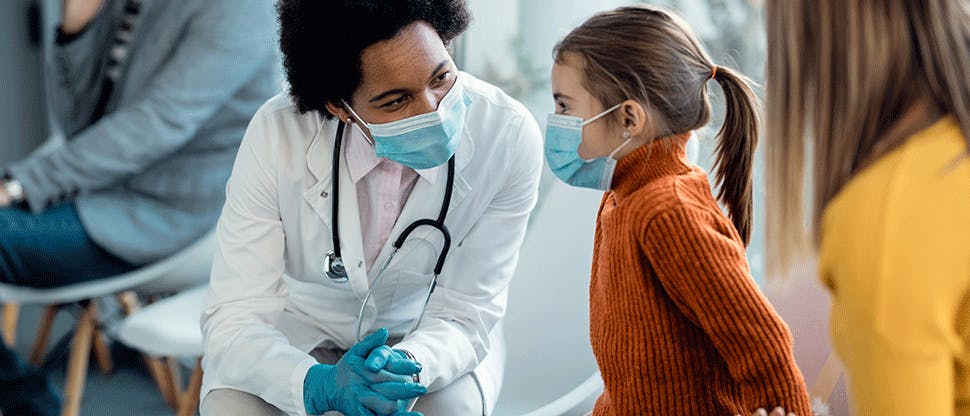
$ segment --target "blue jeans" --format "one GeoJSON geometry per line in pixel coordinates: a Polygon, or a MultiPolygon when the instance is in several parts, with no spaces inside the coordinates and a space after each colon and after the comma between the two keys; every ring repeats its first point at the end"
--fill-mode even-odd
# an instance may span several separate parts
{"type": "MultiPolygon", "coordinates": [[[[65,203],[39,214],[33,214],[21,208],[0,208],[0,282],[17,285],[41,288],[51,288],[99,279],[131,271],[136,267],[105,251],[90,240],[81,223],[73,203],[65,203]]],[[[46,375],[38,369],[30,368],[15,353],[0,342],[0,411],[9,415],[57,415],[60,411],[60,401],[46,375]]]]}
{"type": "Polygon", "coordinates": [[[0,208],[0,282],[17,285],[41,288],[52,288],[104,278],[133,270],[134,266],[110,254],[91,241],[83,227],[73,203],[65,203],[37,215],[20,208],[0,208]]]}

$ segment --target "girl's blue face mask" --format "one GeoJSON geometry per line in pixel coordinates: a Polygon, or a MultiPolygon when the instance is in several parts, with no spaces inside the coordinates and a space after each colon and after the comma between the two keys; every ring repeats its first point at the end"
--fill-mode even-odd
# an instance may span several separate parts
{"type": "Polygon", "coordinates": [[[465,94],[460,78],[455,81],[451,89],[439,103],[436,111],[388,123],[378,124],[366,123],[346,102],[342,103],[354,117],[369,130],[374,142],[377,157],[391,160],[416,170],[427,169],[443,165],[455,154],[463,131],[467,109],[470,104],[470,98],[465,94]]]}
{"type": "Polygon", "coordinates": [[[582,140],[583,127],[620,108],[622,104],[618,104],[584,121],[579,117],[553,113],[549,115],[545,135],[545,155],[551,169],[561,181],[574,186],[606,191],[610,189],[617,161],[612,157],[633,139],[628,138],[625,142],[611,152],[609,156],[586,160],[578,154],[578,148],[582,140]]]}

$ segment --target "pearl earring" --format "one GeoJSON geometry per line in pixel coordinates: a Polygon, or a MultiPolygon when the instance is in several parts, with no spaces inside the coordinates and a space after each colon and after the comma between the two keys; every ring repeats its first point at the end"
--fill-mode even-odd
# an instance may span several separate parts
{"type": "Polygon", "coordinates": [[[632,133],[629,131],[625,131],[623,135],[624,139],[630,139],[632,137],[632,133]]]}

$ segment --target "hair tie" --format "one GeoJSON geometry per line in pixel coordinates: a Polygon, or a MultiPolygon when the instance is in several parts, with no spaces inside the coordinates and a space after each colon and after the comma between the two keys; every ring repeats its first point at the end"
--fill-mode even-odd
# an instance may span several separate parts
{"type": "Polygon", "coordinates": [[[718,67],[717,65],[714,65],[712,71],[712,73],[710,79],[716,79],[718,67]]]}

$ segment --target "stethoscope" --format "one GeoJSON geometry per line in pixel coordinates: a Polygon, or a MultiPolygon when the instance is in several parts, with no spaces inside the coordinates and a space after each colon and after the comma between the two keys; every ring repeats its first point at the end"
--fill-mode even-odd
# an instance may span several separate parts
{"type": "MultiPolygon", "coordinates": [[[[379,287],[386,270],[410,235],[417,229],[421,227],[431,227],[438,231],[444,239],[444,244],[442,250],[438,256],[431,283],[428,289],[421,312],[413,322],[406,335],[411,333],[419,325],[431,296],[436,288],[437,280],[442,270],[451,245],[451,235],[445,223],[453,191],[455,168],[455,159],[453,155],[448,162],[448,175],[445,192],[437,219],[423,219],[413,222],[404,229],[392,245],[393,251],[383,263],[375,280],[367,292],[357,317],[357,340],[360,341],[363,337],[362,329],[364,313],[375,288],[379,287]]],[[[333,158],[333,172],[331,209],[332,217],[332,239],[333,247],[326,255],[324,259],[325,272],[329,279],[336,283],[346,283],[349,278],[341,253],[338,222],[339,216],[338,208],[339,204],[339,162],[345,123],[339,122],[334,143],[333,158]]]]}
{"type": "MultiPolygon", "coordinates": [[[[379,286],[389,265],[413,231],[421,227],[431,227],[439,231],[444,239],[444,245],[435,265],[431,283],[426,294],[421,311],[404,336],[413,332],[419,325],[423,317],[431,296],[436,288],[437,280],[442,270],[451,245],[451,235],[445,223],[454,187],[455,159],[454,155],[448,160],[448,174],[445,192],[437,219],[422,219],[414,222],[404,229],[392,245],[393,251],[382,265],[375,280],[367,292],[357,316],[356,329],[356,337],[358,342],[363,339],[362,327],[366,308],[375,288],[379,286]]],[[[332,237],[333,248],[324,256],[324,266],[327,277],[335,283],[345,283],[350,280],[341,253],[338,222],[339,216],[339,162],[345,123],[339,122],[334,142],[332,161],[333,178],[331,191],[332,237]]],[[[475,371],[470,373],[479,391],[482,404],[482,416],[487,414],[486,404],[483,387],[475,371]]],[[[414,398],[409,404],[408,411],[412,411],[418,398],[414,398]]]]}

